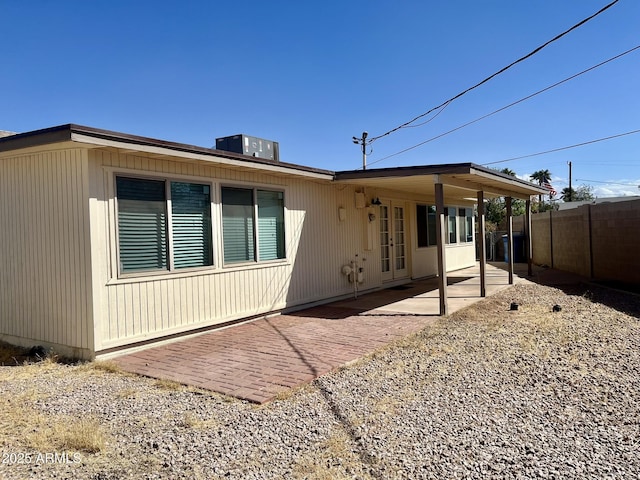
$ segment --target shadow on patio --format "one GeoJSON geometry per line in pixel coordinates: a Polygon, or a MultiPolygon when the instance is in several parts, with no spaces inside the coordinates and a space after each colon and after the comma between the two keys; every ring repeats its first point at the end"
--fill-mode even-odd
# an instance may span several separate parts
{"type": "MultiPolygon", "coordinates": [[[[336,368],[351,362],[405,336],[419,331],[439,317],[439,297],[436,277],[412,282],[400,288],[392,288],[292,313],[262,318],[228,328],[215,330],[119,356],[113,360],[124,370],[151,377],[172,380],[258,403],[269,401],[290,388],[307,383],[336,368]]],[[[479,294],[479,267],[457,271],[450,277],[449,296],[450,312],[458,310],[482,299],[479,294]]],[[[488,264],[487,273],[487,294],[507,287],[507,273],[488,264]]]]}

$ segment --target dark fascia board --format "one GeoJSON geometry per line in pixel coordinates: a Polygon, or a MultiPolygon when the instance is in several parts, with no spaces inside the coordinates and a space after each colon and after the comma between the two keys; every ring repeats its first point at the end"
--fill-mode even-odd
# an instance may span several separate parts
{"type": "Polygon", "coordinates": [[[278,166],[283,168],[324,175],[333,176],[335,172],[327,170],[310,167],[284,162],[258,158],[214,149],[144,137],[73,124],[67,124],[53,127],[14,135],[7,137],[0,138],[0,152],[39,146],[73,140],[73,134],[83,135],[105,140],[131,144],[133,149],[137,145],[151,146],[189,153],[208,155],[237,160],[258,165],[278,166]]]}
{"type": "Polygon", "coordinates": [[[342,180],[405,176],[467,174],[478,172],[512,182],[528,188],[532,188],[542,193],[546,193],[547,189],[492,169],[471,163],[466,163],[397,167],[344,171],[337,172],[289,163],[247,156],[230,152],[127,134],[74,124],[65,124],[52,127],[0,138],[0,152],[16,150],[69,141],[74,141],[73,134],[89,136],[95,138],[129,144],[134,148],[138,145],[157,147],[182,152],[215,156],[245,162],[251,164],[276,166],[288,169],[317,174],[331,176],[336,180],[342,180]]]}
{"type": "Polygon", "coordinates": [[[401,177],[427,175],[439,175],[468,174],[481,173],[487,176],[499,177],[498,179],[521,185],[521,186],[534,189],[542,193],[549,192],[545,189],[532,183],[498,171],[472,163],[458,163],[454,164],[427,165],[419,166],[396,167],[360,170],[340,171],[335,173],[335,180],[347,180],[373,178],[394,177],[401,177]]]}
{"type": "Polygon", "coordinates": [[[16,150],[37,146],[62,142],[71,140],[71,125],[67,124],[23,133],[18,133],[5,137],[0,138],[0,152],[16,150]]]}
{"type": "Polygon", "coordinates": [[[418,166],[395,167],[361,170],[340,171],[335,173],[335,180],[344,180],[370,178],[395,177],[429,175],[446,174],[454,174],[471,173],[471,168],[473,164],[469,163],[461,163],[457,164],[426,165],[418,166]]]}
{"type": "Polygon", "coordinates": [[[472,173],[477,172],[490,176],[499,177],[504,180],[518,184],[528,188],[534,189],[538,191],[539,193],[544,194],[549,192],[548,189],[536,184],[518,178],[512,175],[507,174],[490,168],[475,164],[471,164],[472,173]]]}

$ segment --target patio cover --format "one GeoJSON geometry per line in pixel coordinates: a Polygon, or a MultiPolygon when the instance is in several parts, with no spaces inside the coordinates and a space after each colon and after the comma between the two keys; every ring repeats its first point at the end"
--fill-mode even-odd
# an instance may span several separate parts
{"type": "Polygon", "coordinates": [[[529,275],[531,275],[531,196],[549,193],[547,189],[507,174],[471,163],[432,165],[346,171],[335,172],[334,181],[376,188],[394,190],[418,194],[433,200],[436,206],[438,220],[436,224],[437,236],[439,290],[440,294],[440,315],[448,315],[445,246],[446,219],[444,207],[447,203],[463,204],[475,201],[478,206],[478,224],[481,280],[480,285],[480,296],[486,296],[486,251],[484,243],[485,233],[484,199],[505,196],[507,211],[509,285],[513,283],[513,250],[512,199],[516,198],[526,200],[526,251],[529,275]]]}

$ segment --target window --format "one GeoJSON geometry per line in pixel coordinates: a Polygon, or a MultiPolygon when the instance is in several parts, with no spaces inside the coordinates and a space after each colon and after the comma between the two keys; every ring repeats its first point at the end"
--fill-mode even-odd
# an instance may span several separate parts
{"type": "Polygon", "coordinates": [[[253,211],[253,190],[231,188],[222,188],[222,201],[224,260],[225,263],[233,263],[253,260],[255,256],[254,240],[253,211]]]}
{"type": "Polygon", "coordinates": [[[284,237],[284,197],[282,192],[274,191],[257,190],[257,197],[258,219],[258,232],[259,260],[264,261],[281,259],[285,258],[284,237]]]}
{"type": "Polygon", "coordinates": [[[452,243],[457,243],[457,221],[456,208],[452,207],[446,207],[445,212],[447,215],[447,229],[448,233],[447,238],[447,243],[454,244],[452,243]]]}
{"type": "Polygon", "coordinates": [[[119,264],[121,273],[127,273],[209,266],[213,264],[210,185],[193,183],[123,177],[117,176],[116,182],[119,264]]]}
{"type": "Polygon", "coordinates": [[[210,185],[178,182],[171,182],[172,228],[174,268],[198,267],[212,265],[211,210],[210,185]]]}
{"type": "Polygon", "coordinates": [[[436,222],[437,220],[436,211],[436,207],[432,205],[417,205],[417,223],[418,247],[425,247],[437,245],[436,222]]]}
{"type": "Polygon", "coordinates": [[[460,208],[458,212],[459,218],[459,241],[462,243],[468,243],[473,242],[473,210],[470,208],[460,208]]]}
{"type": "Polygon", "coordinates": [[[277,260],[285,258],[284,211],[284,192],[246,188],[222,187],[222,220],[224,259],[225,264],[248,262],[277,260]]]}

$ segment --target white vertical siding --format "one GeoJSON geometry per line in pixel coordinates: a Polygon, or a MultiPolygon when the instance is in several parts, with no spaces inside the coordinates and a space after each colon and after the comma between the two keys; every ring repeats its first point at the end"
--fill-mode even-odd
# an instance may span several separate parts
{"type": "MultiPolygon", "coordinates": [[[[102,150],[69,149],[13,156],[0,156],[0,233],[0,338],[26,345],[43,344],[69,347],[68,353],[89,357],[92,352],[293,306],[352,293],[353,287],[340,270],[358,255],[365,279],[362,290],[382,286],[378,222],[369,226],[368,209],[355,209],[355,188],[324,181],[284,177],[161,158],[145,158],[108,149],[102,150]],[[215,226],[214,247],[215,268],[196,272],[121,279],[117,275],[113,173],[119,171],[162,176],[184,175],[195,180],[210,180],[214,183],[212,221],[215,226]],[[219,195],[220,185],[233,183],[280,188],[285,191],[287,261],[243,267],[222,268],[219,195]],[[340,222],[338,214],[339,207],[346,208],[346,219],[340,222]],[[373,243],[367,251],[368,228],[372,229],[373,243]]],[[[430,273],[435,260],[427,251],[415,249],[409,240],[408,251],[414,277],[430,273]]],[[[474,246],[447,247],[447,265],[450,270],[474,263],[474,246]]],[[[387,198],[407,201],[408,239],[415,228],[414,198],[403,197],[400,192],[368,192],[368,199],[384,194],[387,198]]]]}
{"type": "MultiPolygon", "coordinates": [[[[341,272],[341,267],[353,259],[356,253],[368,260],[364,263],[366,283],[362,288],[372,288],[380,285],[379,250],[365,251],[367,210],[355,208],[354,189],[325,182],[286,178],[196,164],[133,156],[111,151],[96,150],[89,153],[90,174],[91,236],[94,288],[93,292],[97,351],[137,341],[201,327],[350,293],[353,289],[341,272]],[[281,188],[285,190],[287,262],[228,268],[221,267],[219,230],[214,237],[216,266],[212,270],[119,280],[112,268],[115,251],[114,211],[108,205],[113,199],[112,175],[120,169],[130,169],[142,174],[186,175],[198,179],[211,179],[214,183],[213,199],[218,206],[220,185],[241,182],[249,185],[281,188]],[[347,218],[343,223],[338,220],[338,206],[347,208],[347,218]]],[[[213,223],[219,227],[220,209],[213,211],[213,223]]]]}
{"type": "Polygon", "coordinates": [[[87,153],[79,148],[0,158],[0,239],[0,336],[9,341],[27,346],[39,344],[70,347],[62,353],[86,356],[93,348],[90,297],[90,264],[88,212],[87,153]]]}

